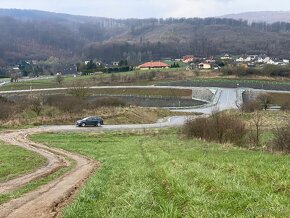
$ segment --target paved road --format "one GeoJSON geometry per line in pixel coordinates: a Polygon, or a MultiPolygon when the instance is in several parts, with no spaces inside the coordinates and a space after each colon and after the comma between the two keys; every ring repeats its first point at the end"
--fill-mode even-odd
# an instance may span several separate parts
{"type": "Polygon", "coordinates": [[[214,112],[221,111],[229,109],[238,109],[237,102],[237,89],[233,89],[219,88],[214,97],[213,102],[210,103],[199,108],[183,109],[178,109],[173,111],[186,112],[200,113],[207,114],[211,114],[214,112]]]}
{"type": "MultiPolygon", "coordinates": [[[[153,89],[157,88],[160,89],[169,89],[167,88],[174,89],[180,89],[191,90],[191,88],[190,87],[172,86],[95,86],[91,87],[87,87],[87,88],[94,89],[127,89],[131,88],[138,89],[153,89]]],[[[34,89],[18,90],[14,90],[0,91],[0,94],[11,94],[17,93],[36,92],[41,92],[54,91],[58,91],[67,90],[70,88],[48,88],[44,89],[34,89]]]]}
{"type": "Polygon", "coordinates": [[[189,119],[196,117],[197,116],[176,116],[168,118],[158,121],[157,123],[151,124],[142,124],[112,125],[105,125],[99,128],[95,127],[77,127],[73,125],[62,125],[44,126],[40,127],[43,131],[50,132],[83,132],[110,131],[115,131],[130,130],[151,129],[159,128],[174,127],[181,126],[189,119]]]}

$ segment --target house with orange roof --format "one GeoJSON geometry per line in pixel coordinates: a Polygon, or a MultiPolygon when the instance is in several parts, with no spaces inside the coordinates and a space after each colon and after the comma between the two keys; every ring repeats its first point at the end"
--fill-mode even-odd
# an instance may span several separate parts
{"type": "Polygon", "coordinates": [[[138,66],[137,68],[142,70],[157,69],[166,69],[170,67],[169,65],[163,62],[159,61],[154,61],[156,62],[150,61],[152,62],[147,62],[143,64],[138,66]]]}

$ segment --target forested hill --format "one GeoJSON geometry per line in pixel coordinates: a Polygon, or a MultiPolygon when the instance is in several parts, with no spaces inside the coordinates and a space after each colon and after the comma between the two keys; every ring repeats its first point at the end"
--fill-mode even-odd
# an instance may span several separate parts
{"type": "Polygon", "coordinates": [[[179,57],[186,54],[193,54],[197,56],[210,56],[228,52],[232,54],[253,54],[264,53],[268,55],[290,57],[290,23],[276,23],[272,24],[258,23],[249,24],[245,21],[222,18],[209,18],[201,19],[197,18],[185,19],[129,19],[123,20],[93,17],[77,16],[38,11],[22,10],[10,10],[2,9],[0,13],[0,65],[14,63],[20,60],[34,60],[45,59],[51,56],[55,56],[67,61],[96,58],[109,61],[113,60],[128,59],[132,64],[148,60],[170,57],[179,57]]]}
{"type": "Polygon", "coordinates": [[[247,12],[235,14],[231,14],[223,16],[221,17],[223,18],[238,19],[246,20],[250,22],[264,22],[268,23],[283,22],[290,22],[290,11],[259,11],[257,12],[247,12]]]}

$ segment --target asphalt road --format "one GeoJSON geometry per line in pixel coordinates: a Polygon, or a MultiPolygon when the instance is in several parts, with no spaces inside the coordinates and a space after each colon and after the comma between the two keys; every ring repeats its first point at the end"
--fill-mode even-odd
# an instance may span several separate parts
{"type": "Polygon", "coordinates": [[[213,102],[210,103],[199,108],[183,109],[178,109],[174,111],[177,111],[184,112],[201,113],[206,114],[208,115],[218,111],[228,110],[229,109],[238,109],[237,102],[237,89],[233,89],[219,88],[217,92],[214,97],[213,102]]]}
{"type": "Polygon", "coordinates": [[[77,127],[73,125],[64,125],[42,126],[40,127],[43,131],[48,132],[86,132],[107,131],[113,131],[132,130],[153,129],[159,128],[176,127],[181,126],[189,119],[196,117],[196,116],[192,115],[194,116],[176,116],[160,120],[156,123],[152,124],[129,124],[123,125],[125,124],[119,125],[104,125],[101,127],[77,127]]]}

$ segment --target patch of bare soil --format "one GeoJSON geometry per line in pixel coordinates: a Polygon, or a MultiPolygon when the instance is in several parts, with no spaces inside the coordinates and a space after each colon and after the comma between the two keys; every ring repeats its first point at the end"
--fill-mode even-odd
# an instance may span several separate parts
{"type": "Polygon", "coordinates": [[[38,178],[49,174],[55,171],[59,168],[70,164],[69,159],[74,160],[76,163],[71,171],[67,173],[55,180],[29,193],[28,193],[17,199],[12,200],[0,206],[0,217],[20,217],[24,218],[47,217],[57,217],[62,207],[70,200],[83,184],[97,168],[99,164],[91,159],[62,150],[54,148],[50,148],[41,144],[32,142],[26,137],[30,134],[39,133],[45,130],[41,129],[30,129],[0,134],[0,139],[8,143],[20,146],[24,148],[39,153],[48,159],[47,163],[45,166],[33,173],[22,176],[4,183],[0,183],[0,193],[4,193],[15,190],[20,187],[38,178]]]}

